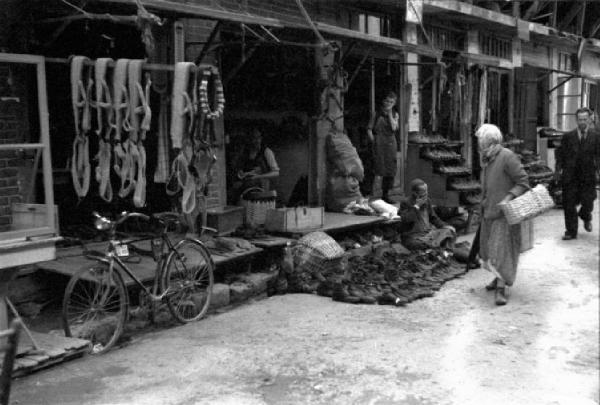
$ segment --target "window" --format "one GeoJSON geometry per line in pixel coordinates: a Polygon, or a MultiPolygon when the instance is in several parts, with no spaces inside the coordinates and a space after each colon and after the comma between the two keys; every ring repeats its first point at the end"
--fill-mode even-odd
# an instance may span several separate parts
{"type": "Polygon", "coordinates": [[[357,31],[371,35],[389,37],[391,36],[390,21],[389,17],[381,15],[372,14],[363,12],[357,12],[355,13],[351,13],[350,18],[350,28],[357,31]]]}
{"type": "Polygon", "coordinates": [[[49,144],[49,129],[44,58],[40,56],[0,53],[0,240],[12,240],[56,233],[55,207],[53,202],[52,173],[49,144]]]}
{"type": "MultiPolygon", "coordinates": [[[[464,51],[466,48],[466,33],[433,26],[426,26],[427,35],[432,42],[434,47],[437,49],[453,51],[464,51]]],[[[418,30],[419,39],[419,43],[426,44],[427,40],[422,30],[418,30]]]]}
{"type": "Polygon", "coordinates": [[[479,36],[480,53],[485,55],[512,60],[512,41],[509,39],[500,38],[494,35],[482,33],[480,31],[479,36]]]}

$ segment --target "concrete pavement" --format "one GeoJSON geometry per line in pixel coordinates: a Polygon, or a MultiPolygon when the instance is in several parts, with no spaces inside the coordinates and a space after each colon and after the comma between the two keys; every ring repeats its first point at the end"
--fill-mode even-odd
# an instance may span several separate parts
{"type": "Polygon", "coordinates": [[[89,356],[29,376],[13,383],[12,399],[15,404],[421,404],[557,404],[599,404],[599,217],[597,202],[593,233],[581,232],[579,239],[567,242],[560,240],[563,230],[562,210],[554,210],[535,220],[535,248],[522,255],[518,277],[507,306],[498,308],[493,302],[493,294],[482,288],[492,277],[480,268],[445,284],[434,297],[416,301],[403,308],[386,306],[342,304],[317,295],[291,294],[252,302],[224,313],[210,316],[200,322],[147,334],[133,344],[98,357],[89,356]]]}

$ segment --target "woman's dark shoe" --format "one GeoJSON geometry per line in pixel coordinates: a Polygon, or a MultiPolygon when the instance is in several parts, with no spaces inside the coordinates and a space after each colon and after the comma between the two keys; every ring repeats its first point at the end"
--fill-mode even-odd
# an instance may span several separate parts
{"type": "Polygon", "coordinates": [[[577,236],[575,235],[569,234],[567,233],[566,232],[562,238],[562,240],[570,240],[577,239],[577,236]]]}
{"type": "Polygon", "coordinates": [[[498,287],[496,288],[495,297],[495,301],[496,305],[501,306],[506,305],[508,301],[508,287],[504,286],[506,287],[498,287]]]}
{"type": "Polygon", "coordinates": [[[588,232],[592,232],[593,228],[592,227],[592,222],[590,221],[584,221],[584,229],[588,232]]]}
{"type": "Polygon", "coordinates": [[[467,271],[471,270],[472,269],[476,269],[481,267],[480,261],[477,259],[473,259],[475,260],[469,261],[467,262],[465,267],[467,271]]]}
{"type": "Polygon", "coordinates": [[[494,280],[485,286],[485,289],[489,291],[495,290],[497,287],[498,278],[494,278],[494,280]]]}

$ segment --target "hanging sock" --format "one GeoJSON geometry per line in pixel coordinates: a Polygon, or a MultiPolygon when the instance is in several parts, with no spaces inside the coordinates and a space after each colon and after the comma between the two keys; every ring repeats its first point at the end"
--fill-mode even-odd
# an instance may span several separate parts
{"type": "Polygon", "coordinates": [[[99,139],[99,147],[96,157],[98,164],[95,170],[95,174],[96,180],[99,184],[99,196],[104,200],[108,202],[112,202],[113,194],[112,186],[110,181],[112,148],[111,143],[111,134],[114,129],[114,122],[115,118],[111,92],[107,82],[107,75],[108,65],[114,62],[111,58],[98,58],[95,63],[95,77],[96,95],[95,106],[97,110],[97,128],[96,133],[99,139]]]}
{"type": "Polygon", "coordinates": [[[78,197],[82,198],[86,196],[89,190],[90,180],[89,141],[88,133],[91,128],[90,96],[93,83],[91,76],[91,69],[85,65],[91,61],[84,56],[76,56],[71,59],[71,73],[70,71],[72,104],[75,128],[75,137],[72,148],[71,171],[75,191],[78,197]]]}

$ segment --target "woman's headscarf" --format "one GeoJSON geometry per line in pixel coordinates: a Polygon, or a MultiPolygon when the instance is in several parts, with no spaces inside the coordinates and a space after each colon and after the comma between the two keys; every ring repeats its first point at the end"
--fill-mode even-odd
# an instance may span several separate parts
{"type": "Polygon", "coordinates": [[[503,139],[502,134],[499,128],[492,124],[483,124],[478,129],[475,134],[478,139],[478,143],[480,151],[480,157],[481,163],[484,167],[499,153],[502,148],[501,144],[503,139]]]}

